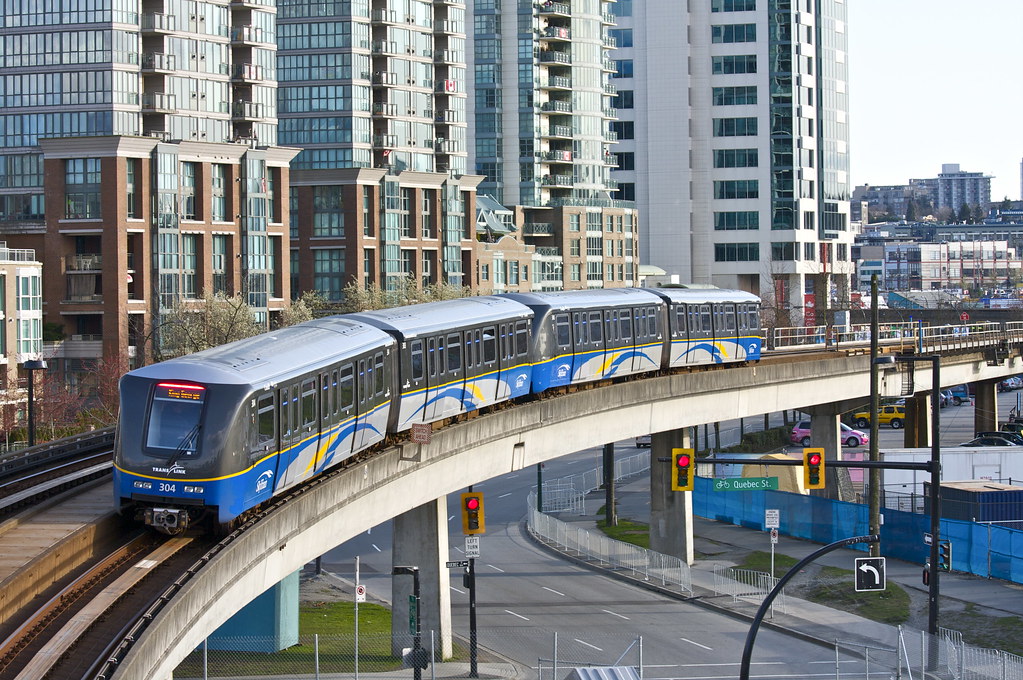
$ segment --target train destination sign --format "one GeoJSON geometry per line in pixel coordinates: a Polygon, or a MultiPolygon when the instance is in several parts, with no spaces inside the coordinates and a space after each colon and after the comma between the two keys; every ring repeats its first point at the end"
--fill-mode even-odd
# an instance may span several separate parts
{"type": "Polygon", "coordinates": [[[716,491],[739,491],[762,490],[777,490],[779,487],[779,478],[775,477],[745,477],[743,478],[715,478],[713,481],[713,489],[716,491]]]}

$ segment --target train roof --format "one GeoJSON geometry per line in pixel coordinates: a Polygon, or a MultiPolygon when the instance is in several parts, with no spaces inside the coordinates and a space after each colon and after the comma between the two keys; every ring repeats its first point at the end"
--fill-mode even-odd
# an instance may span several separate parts
{"type": "Polygon", "coordinates": [[[674,303],[697,304],[709,303],[708,304],[727,302],[739,303],[760,302],[760,298],[752,293],[739,290],[712,288],[682,288],[667,287],[646,289],[650,292],[674,303]]]}
{"type": "Polygon", "coordinates": [[[398,334],[403,338],[415,337],[425,333],[495,322],[528,318],[533,315],[529,308],[505,296],[477,296],[354,313],[345,316],[398,334]]]}
{"type": "Polygon", "coordinates": [[[508,293],[501,296],[513,299],[528,306],[547,307],[554,309],[582,309],[650,304],[659,304],[660,300],[650,292],[644,289],[628,288],[524,293],[508,293]]]}
{"type": "Polygon", "coordinates": [[[303,373],[316,366],[368,350],[394,345],[393,338],[379,329],[339,316],[333,316],[306,322],[233,342],[131,371],[128,375],[156,379],[174,378],[225,384],[246,384],[263,385],[303,373]]]}

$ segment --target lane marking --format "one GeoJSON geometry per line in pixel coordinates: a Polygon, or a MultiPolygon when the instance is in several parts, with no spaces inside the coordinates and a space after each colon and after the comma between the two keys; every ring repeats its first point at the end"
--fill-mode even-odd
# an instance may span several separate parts
{"type": "Polygon", "coordinates": [[[710,647],[686,638],[679,638],[680,640],[699,647],[709,651],[713,651],[714,650],[710,647]]]}
{"type": "Polygon", "coordinates": [[[575,639],[575,641],[581,644],[591,648],[598,651],[604,651],[603,649],[591,644],[581,640],[577,639],[575,639]]]}
{"type": "Polygon", "coordinates": [[[512,495],[512,492],[509,492],[498,496],[497,498],[503,498],[512,495]]]}
{"type": "Polygon", "coordinates": [[[565,594],[550,588],[544,586],[543,589],[553,593],[560,596],[565,596],[565,594]]]}
{"type": "Polygon", "coordinates": [[[505,571],[493,565],[489,564],[487,566],[492,568],[497,571],[503,573],[505,573],[505,571]]]}
{"type": "Polygon", "coordinates": [[[505,611],[510,614],[523,620],[528,621],[530,620],[528,618],[506,609],[505,611]]]}
{"type": "Polygon", "coordinates": [[[465,594],[465,591],[459,589],[453,586],[449,586],[451,590],[452,590],[460,594],[465,594]]]}
{"type": "Polygon", "coordinates": [[[610,610],[605,609],[601,610],[612,615],[626,620],[630,620],[629,617],[619,614],[610,610]]]}
{"type": "Polygon", "coordinates": [[[382,550],[375,544],[371,544],[374,549],[378,552],[382,552],[382,550]]]}

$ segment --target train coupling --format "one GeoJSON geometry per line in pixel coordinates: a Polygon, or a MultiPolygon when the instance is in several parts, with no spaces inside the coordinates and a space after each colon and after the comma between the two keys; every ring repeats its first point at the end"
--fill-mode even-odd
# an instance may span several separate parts
{"type": "Polygon", "coordinates": [[[177,535],[183,532],[188,528],[189,518],[187,511],[179,509],[159,508],[146,508],[145,513],[145,524],[163,533],[170,535],[177,535]]]}

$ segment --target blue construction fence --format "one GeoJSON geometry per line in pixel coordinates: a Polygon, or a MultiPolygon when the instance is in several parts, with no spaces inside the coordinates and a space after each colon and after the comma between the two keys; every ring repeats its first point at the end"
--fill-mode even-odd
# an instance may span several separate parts
{"type": "MultiPolygon", "coordinates": [[[[712,478],[696,477],[693,493],[693,512],[698,516],[730,523],[750,529],[764,530],[765,509],[779,509],[780,534],[824,544],[869,533],[868,506],[782,491],[714,491],[712,478]]],[[[952,541],[952,570],[1023,584],[1023,530],[958,520],[942,519],[940,525],[941,538],[952,541]]],[[[884,556],[921,564],[928,560],[930,548],[924,542],[925,534],[930,532],[930,516],[889,509],[882,509],[881,545],[884,556]]],[[[860,544],[850,547],[866,551],[866,545],[860,544]]]]}

